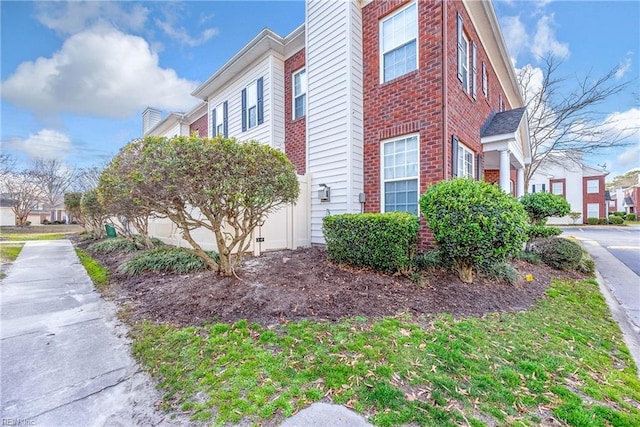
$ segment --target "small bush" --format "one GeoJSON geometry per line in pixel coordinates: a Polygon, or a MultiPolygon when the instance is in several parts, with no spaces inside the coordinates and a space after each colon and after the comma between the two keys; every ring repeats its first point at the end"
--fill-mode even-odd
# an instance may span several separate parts
{"type": "Polygon", "coordinates": [[[482,272],[487,276],[493,279],[502,280],[507,283],[513,285],[517,283],[518,279],[518,273],[516,269],[507,262],[497,262],[486,265],[482,268],[482,272]]]}
{"type": "Polygon", "coordinates": [[[573,270],[577,268],[583,255],[583,249],[580,244],[568,239],[554,237],[547,239],[536,247],[536,252],[538,252],[544,263],[556,269],[563,270],[573,270]]]}
{"type": "Polygon", "coordinates": [[[43,225],[50,225],[51,223],[48,219],[44,219],[42,222],[43,225]]]}
{"type": "Polygon", "coordinates": [[[521,197],[520,202],[529,216],[530,222],[535,225],[545,225],[547,218],[553,216],[558,217],[562,217],[570,213],[570,204],[561,196],[550,193],[542,192],[544,193],[530,193],[521,197]]]}
{"type": "Polygon", "coordinates": [[[598,223],[598,218],[588,218],[587,220],[587,224],[592,225],[597,225],[598,223]]]}
{"type": "Polygon", "coordinates": [[[123,238],[113,238],[94,243],[87,248],[90,252],[97,253],[108,254],[106,253],[118,252],[129,253],[138,250],[138,246],[130,240],[123,238]]]}
{"type": "Polygon", "coordinates": [[[540,256],[536,252],[530,251],[522,251],[517,255],[517,259],[536,265],[542,264],[542,260],[540,256]]]}
{"type": "Polygon", "coordinates": [[[627,214],[625,219],[629,221],[635,221],[636,219],[636,214],[634,213],[631,213],[627,214]]]}
{"type": "Polygon", "coordinates": [[[529,240],[539,238],[546,238],[559,235],[563,232],[559,227],[546,226],[534,225],[530,225],[527,229],[527,233],[529,240]]]}
{"type": "Polygon", "coordinates": [[[610,216],[609,219],[609,223],[613,225],[619,225],[624,223],[624,221],[622,217],[618,216],[610,216]]]}
{"type": "Polygon", "coordinates": [[[581,272],[588,274],[594,274],[596,268],[595,261],[591,257],[587,251],[583,249],[583,255],[580,260],[576,269],[581,272]]]}
{"type": "Polygon", "coordinates": [[[417,254],[414,258],[414,266],[419,270],[428,270],[436,268],[443,266],[443,261],[442,256],[439,250],[429,250],[417,254]]]}
{"type": "Polygon", "coordinates": [[[623,211],[614,211],[616,212],[612,212],[611,215],[622,218],[623,220],[626,215],[627,214],[623,211]]]}
{"type": "Polygon", "coordinates": [[[598,218],[598,224],[601,225],[607,225],[608,223],[608,222],[607,218],[598,218]]]}
{"type": "Polygon", "coordinates": [[[575,211],[573,212],[569,212],[568,216],[572,219],[574,225],[575,223],[576,225],[577,220],[583,215],[579,212],[575,212],[575,211]]]}
{"type": "Polygon", "coordinates": [[[323,217],[323,229],[328,257],[332,261],[360,267],[366,267],[387,273],[406,272],[411,269],[413,260],[417,245],[419,228],[419,222],[417,216],[404,212],[372,213],[331,215],[323,217]]]}
{"type": "MultiPolygon", "coordinates": [[[[206,270],[207,266],[199,257],[183,248],[171,247],[162,247],[143,252],[135,256],[118,268],[120,272],[130,276],[134,276],[147,272],[172,273],[189,273],[206,270]]],[[[218,254],[212,251],[207,253],[215,260],[219,260],[218,254]]]]}

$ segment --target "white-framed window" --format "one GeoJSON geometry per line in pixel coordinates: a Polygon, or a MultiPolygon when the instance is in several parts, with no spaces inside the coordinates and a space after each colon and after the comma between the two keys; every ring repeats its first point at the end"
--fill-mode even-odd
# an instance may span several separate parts
{"type": "Polygon", "coordinates": [[[307,82],[306,69],[301,69],[293,74],[292,82],[293,86],[293,118],[294,120],[302,117],[306,115],[306,104],[307,82]]]}
{"type": "Polygon", "coordinates": [[[381,142],[382,170],[382,204],[384,212],[404,211],[418,215],[418,208],[419,186],[418,180],[419,160],[419,141],[418,134],[381,142]]]}
{"type": "Polygon", "coordinates": [[[552,194],[557,195],[563,196],[564,194],[564,183],[562,182],[553,182],[551,185],[551,190],[552,194]]]}
{"type": "Polygon", "coordinates": [[[221,135],[225,137],[227,136],[225,130],[226,126],[225,107],[224,103],[220,103],[214,110],[212,116],[213,121],[212,125],[213,131],[213,135],[216,136],[221,135]]]}
{"type": "Polygon", "coordinates": [[[591,194],[595,193],[599,193],[599,180],[595,179],[593,180],[587,180],[587,193],[591,194]]]}
{"type": "Polygon", "coordinates": [[[418,33],[417,10],[417,4],[414,2],[394,13],[380,22],[380,45],[381,56],[380,60],[382,73],[381,78],[381,82],[387,82],[417,69],[418,59],[418,46],[417,41],[418,33]]]}
{"type": "Polygon", "coordinates": [[[488,96],[488,78],[486,66],[483,60],[482,65],[482,91],[486,99],[488,96]]]}
{"type": "Polygon", "coordinates": [[[599,206],[601,206],[597,203],[588,203],[587,206],[587,218],[599,218],[600,216],[600,211],[599,206]]]}
{"type": "Polygon", "coordinates": [[[250,83],[246,88],[242,90],[242,131],[245,131],[263,123],[264,118],[263,107],[263,79],[262,77],[250,83]]]}
{"type": "Polygon", "coordinates": [[[457,177],[465,177],[470,179],[474,179],[474,153],[464,145],[461,143],[459,143],[458,148],[457,175],[457,177]]]}
{"type": "Polygon", "coordinates": [[[542,183],[544,184],[533,184],[532,187],[532,193],[541,192],[546,192],[546,184],[542,183]]]}
{"type": "Polygon", "coordinates": [[[469,92],[469,70],[470,54],[469,56],[470,45],[469,40],[463,29],[463,21],[462,16],[458,12],[457,19],[457,49],[458,53],[457,62],[458,65],[457,70],[458,78],[462,83],[463,89],[467,92],[469,92]]]}

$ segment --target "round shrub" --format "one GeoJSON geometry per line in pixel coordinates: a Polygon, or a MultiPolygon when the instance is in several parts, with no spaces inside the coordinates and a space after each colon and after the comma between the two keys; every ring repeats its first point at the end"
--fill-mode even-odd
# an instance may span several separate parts
{"type": "Polygon", "coordinates": [[[624,221],[622,217],[613,215],[609,217],[609,223],[613,225],[619,225],[624,223],[624,221]]]}
{"type": "Polygon", "coordinates": [[[443,181],[432,186],[420,198],[420,206],[435,240],[438,244],[444,260],[450,262],[458,272],[460,279],[468,283],[473,282],[473,269],[485,262],[489,263],[503,261],[518,254],[527,238],[526,231],[527,217],[523,207],[514,197],[505,193],[497,186],[480,181],[460,178],[448,181],[443,181]]]}
{"type": "Polygon", "coordinates": [[[587,224],[590,225],[597,225],[598,223],[598,218],[588,218],[587,220],[587,224]]]}
{"type": "Polygon", "coordinates": [[[554,237],[549,239],[536,246],[536,250],[540,255],[544,263],[556,269],[563,270],[572,270],[577,268],[583,256],[583,250],[579,243],[563,238],[554,237]]]}
{"type": "Polygon", "coordinates": [[[521,197],[520,201],[527,213],[532,224],[537,225],[544,225],[548,217],[554,216],[557,217],[561,217],[570,213],[570,204],[561,196],[550,193],[542,192],[544,193],[530,193],[521,197]]]}
{"type": "Polygon", "coordinates": [[[636,214],[634,213],[631,213],[627,214],[625,219],[629,221],[635,221],[636,219],[636,214]]]}
{"type": "Polygon", "coordinates": [[[535,225],[531,225],[527,227],[527,234],[529,239],[544,238],[561,235],[562,231],[559,227],[545,226],[535,225]]]}
{"type": "Polygon", "coordinates": [[[610,214],[617,217],[619,217],[624,218],[626,215],[627,214],[623,211],[615,211],[610,214]]]}

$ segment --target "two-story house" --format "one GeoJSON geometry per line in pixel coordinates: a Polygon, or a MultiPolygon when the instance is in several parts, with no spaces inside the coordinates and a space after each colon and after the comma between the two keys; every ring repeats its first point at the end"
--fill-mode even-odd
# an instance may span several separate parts
{"type": "Polygon", "coordinates": [[[309,204],[310,243],[324,243],[321,226],[324,215],[352,212],[407,211],[418,214],[418,200],[429,184],[459,176],[489,180],[517,196],[524,194],[524,167],[530,160],[529,136],[526,112],[507,49],[491,1],[365,0],[306,0],[304,24],[283,38],[266,28],[191,93],[201,101],[188,113],[172,113],[161,119],[160,112],[150,108],[143,113],[143,134],[171,136],[197,133],[210,136],[221,134],[241,140],[255,139],[284,151],[294,164],[299,175],[307,175],[313,191],[302,203],[309,204]],[[316,189],[329,188],[328,197],[319,198],[316,189]]]}

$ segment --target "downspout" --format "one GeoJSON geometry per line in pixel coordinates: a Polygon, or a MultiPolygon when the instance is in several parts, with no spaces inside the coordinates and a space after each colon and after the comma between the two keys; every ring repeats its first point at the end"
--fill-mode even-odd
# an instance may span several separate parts
{"type": "Polygon", "coordinates": [[[443,147],[443,180],[447,180],[449,176],[449,169],[448,154],[449,150],[448,135],[448,105],[447,101],[448,97],[447,50],[448,50],[447,29],[447,0],[441,0],[442,10],[442,21],[441,25],[442,29],[442,92],[442,107],[443,135],[442,139],[443,147]]]}

